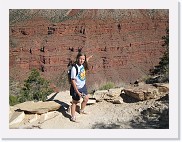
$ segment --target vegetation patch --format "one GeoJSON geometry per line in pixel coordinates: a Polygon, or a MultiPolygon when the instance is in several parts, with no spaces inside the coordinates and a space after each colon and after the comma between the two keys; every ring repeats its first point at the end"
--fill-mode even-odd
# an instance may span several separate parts
{"type": "Polygon", "coordinates": [[[166,29],[166,35],[161,38],[164,40],[163,48],[164,46],[165,50],[163,57],[160,60],[159,64],[152,69],[150,71],[151,75],[154,76],[156,76],[151,78],[146,79],[146,83],[156,83],[169,82],[169,29],[166,29]]]}
{"type": "Polygon", "coordinates": [[[20,95],[16,96],[14,96],[10,95],[10,102],[9,100],[10,105],[14,105],[20,103],[28,101],[44,101],[46,100],[48,95],[50,95],[53,91],[52,87],[51,89],[50,86],[50,82],[41,77],[39,72],[35,69],[34,68],[31,72],[31,73],[27,80],[23,81],[25,82],[23,87],[22,87],[20,91],[20,95]]]}
{"type": "Polygon", "coordinates": [[[107,90],[115,87],[114,83],[113,82],[109,82],[105,84],[98,89],[100,90],[107,90]]]}

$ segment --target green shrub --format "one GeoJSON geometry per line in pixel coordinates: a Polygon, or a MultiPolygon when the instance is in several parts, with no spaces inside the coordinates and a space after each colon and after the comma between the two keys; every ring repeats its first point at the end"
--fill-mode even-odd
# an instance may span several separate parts
{"type": "Polygon", "coordinates": [[[18,100],[18,96],[16,96],[10,95],[9,98],[9,102],[10,106],[11,106],[15,105],[19,103],[18,100]]]}
{"type": "Polygon", "coordinates": [[[31,72],[31,73],[27,80],[25,80],[24,87],[21,89],[20,94],[22,94],[18,97],[18,101],[22,103],[22,102],[29,101],[45,101],[48,95],[53,92],[53,89],[50,88],[49,83],[49,82],[40,76],[39,72],[35,69],[34,68],[31,72]]]}
{"type": "Polygon", "coordinates": [[[150,71],[152,75],[156,75],[160,76],[159,80],[161,80],[158,82],[169,82],[169,30],[167,27],[166,31],[166,35],[161,38],[164,40],[163,48],[164,46],[165,50],[163,57],[161,58],[160,59],[159,65],[155,66],[153,70],[152,68],[150,71]]]}
{"type": "Polygon", "coordinates": [[[107,83],[103,85],[103,86],[98,89],[100,90],[107,90],[115,87],[114,83],[110,82],[107,83]]]}

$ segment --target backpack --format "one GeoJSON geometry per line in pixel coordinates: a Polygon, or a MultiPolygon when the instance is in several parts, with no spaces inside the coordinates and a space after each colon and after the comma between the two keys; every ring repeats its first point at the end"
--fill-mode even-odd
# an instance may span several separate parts
{"type": "Polygon", "coordinates": [[[68,81],[70,85],[71,83],[71,71],[72,67],[75,67],[76,69],[76,77],[78,74],[78,68],[76,64],[73,64],[69,66],[68,73],[68,81]]]}

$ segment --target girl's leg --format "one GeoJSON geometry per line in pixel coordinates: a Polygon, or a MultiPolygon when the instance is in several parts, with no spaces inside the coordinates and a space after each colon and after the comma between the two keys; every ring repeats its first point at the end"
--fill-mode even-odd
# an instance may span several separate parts
{"type": "Polygon", "coordinates": [[[81,108],[80,112],[84,112],[83,111],[89,99],[88,95],[86,95],[81,104],[81,108]]]}
{"type": "Polygon", "coordinates": [[[75,119],[76,106],[78,102],[79,101],[72,100],[71,111],[71,116],[72,118],[70,119],[75,119]]]}

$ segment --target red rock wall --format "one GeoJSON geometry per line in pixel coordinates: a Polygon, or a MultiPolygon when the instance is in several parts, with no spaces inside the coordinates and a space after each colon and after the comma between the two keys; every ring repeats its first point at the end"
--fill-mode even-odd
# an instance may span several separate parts
{"type": "Polygon", "coordinates": [[[74,60],[79,50],[81,50],[87,53],[87,55],[95,55],[90,61],[90,69],[87,74],[87,82],[92,85],[101,83],[106,81],[121,82],[131,82],[149,73],[149,69],[157,65],[164,51],[162,37],[166,34],[165,31],[168,26],[168,18],[162,17],[159,19],[151,19],[144,17],[130,20],[127,19],[118,21],[110,20],[105,21],[99,20],[69,20],[61,23],[53,24],[43,20],[33,20],[23,24],[19,23],[19,25],[10,26],[10,40],[13,42],[10,45],[10,76],[16,79],[23,80],[27,77],[28,73],[32,68],[36,68],[40,70],[42,75],[56,84],[58,84],[61,80],[60,76],[66,73],[69,60],[74,60]]]}

